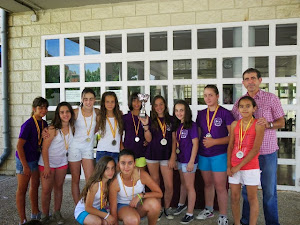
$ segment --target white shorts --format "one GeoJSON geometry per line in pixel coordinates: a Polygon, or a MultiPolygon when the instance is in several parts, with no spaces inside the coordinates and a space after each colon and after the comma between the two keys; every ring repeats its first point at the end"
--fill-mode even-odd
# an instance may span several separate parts
{"type": "Polygon", "coordinates": [[[170,160],[150,160],[146,159],[146,162],[150,164],[151,163],[159,163],[161,167],[162,166],[168,166],[168,161],[170,160]]]}
{"type": "Polygon", "coordinates": [[[236,173],[231,177],[229,177],[228,182],[231,184],[239,184],[255,186],[259,186],[260,184],[260,173],[261,173],[260,169],[252,169],[248,170],[241,170],[236,173]]]}
{"type": "Polygon", "coordinates": [[[69,148],[68,153],[68,161],[71,162],[75,162],[80,161],[84,158],[85,159],[94,159],[94,149],[89,150],[84,148],[69,148]]]}

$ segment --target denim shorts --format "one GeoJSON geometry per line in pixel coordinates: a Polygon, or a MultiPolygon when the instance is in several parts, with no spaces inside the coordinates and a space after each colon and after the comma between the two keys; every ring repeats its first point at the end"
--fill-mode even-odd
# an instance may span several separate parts
{"type": "MultiPolygon", "coordinates": [[[[82,225],[84,224],[84,222],[85,218],[91,213],[86,212],[88,211],[84,211],[80,213],[76,219],[76,221],[82,225]]],[[[99,211],[106,212],[107,214],[107,210],[106,209],[102,209],[99,211]]]]}
{"type": "Polygon", "coordinates": [[[194,167],[192,171],[190,172],[187,171],[187,167],[188,163],[183,163],[177,162],[177,164],[178,170],[182,170],[183,173],[195,173],[197,168],[197,164],[198,163],[194,164],[194,167]]]}
{"type": "MultiPolygon", "coordinates": [[[[19,174],[24,174],[23,170],[23,166],[20,160],[21,159],[19,159],[16,157],[15,156],[16,162],[16,173],[19,174]]],[[[38,160],[35,161],[29,162],[27,162],[27,163],[29,167],[31,172],[38,171],[38,160]]]]}
{"type": "Polygon", "coordinates": [[[97,151],[96,156],[96,161],[97,163],[100,159],[101,158],[104,156],[108,156],[112,157],[115,161],[117,164],[118,162],[119,153],[112,152],[102,151],[97,151]]]}
{"type": "Polygon", "coordinates": [[[129,206],[129,204],[117,203],[117,211],[119,211],[122,207],[129,206]]]}

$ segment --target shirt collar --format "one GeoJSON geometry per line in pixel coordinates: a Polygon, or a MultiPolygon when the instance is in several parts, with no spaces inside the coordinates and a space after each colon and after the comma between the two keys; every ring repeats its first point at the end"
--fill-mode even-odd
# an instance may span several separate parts
{"type": "MultiPolygon", "coordinates": [[[[259,90],[256,94],[253,99],[260,99],[261,95],[262,97],[263,92],[260,88],[259,90]]],[[[247,91],[247,96],[249,96],[248,92],[247,91]]]]}

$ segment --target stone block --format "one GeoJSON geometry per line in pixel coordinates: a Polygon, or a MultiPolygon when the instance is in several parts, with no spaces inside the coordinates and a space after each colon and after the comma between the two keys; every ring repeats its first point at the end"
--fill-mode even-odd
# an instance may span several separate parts
{"type": "Polygon", "coordinates": [[[31,25],[32,21],[31,23],[31,15],[33,14],[16,14],[14,15],[13,16],[13,26],[18,26],[31,25]]]}
{"type": "Polygon", "coordinates": [[[112,7],[110,6],[105,6],[103,7],[97,8],[93,8],[92,11],[92,19],[98,19],[111,18],[113,14],[112,11],[112,7]]]}
{"type": "Polygon", "coordinates": [[[234,0],[209,0],[209,10],[225,9],[229,9],[234,8],[234,0]]]}
{"type": "Polygon", "coordinates": [[[41,31],[41,25],[32,25],[30,26],[23,26],[23,36],[35,36],[40,35],[41,31]]]}
{"type": "Polygon", "coordinates": [[[13,69],[17,71],[30,70],[31,70],[31,60],[15,60],[13,63],[13,69]]]}
{"type": "Polygon", "coordinates": [[[51,23],[55,23],[68,22],[71,20],[71,14],[70,10],[56,10],[51,12],[51,23]]]}
{"type": "Polygon", "coordinates": [[[18,82],[22,82],[23,78],[23,72],[21,71],[13,71],[15,72],[10,71],[9,74],[9,82],[11,83],[18,82]]]}
{"type": "MultiPolygon", "coordinates": [[[[6,170],[9,171],[15,171],[16,169],[16,167],[15,160],[11,159],[7,159],[6,164],[7,162],[7,165],[6,170]]],[[[13,150],[12,152],[14,152],[13,150]]]]}
{"type": "Polygon", "coordinates": [[[9,58],[9,60],[22,59],[23,55],[22,53],[22,49],[13,49],[8,52],[9,58]]]}
{"type": "Polygon", "coordinates": [[[24,37],[20,38],[10,38],[8,41],[9,49],[22,48],[27,48],[31,47],[31,37],[24,37]]]}
{"type": "Polygon", "coordinates": [[[102,30],[111,30],[122,29],[124,28],[124,24],[122,23],[124,23],[123,18],[112,18],[110,19],[103,19],[102,22],[102,30]]]}
{"type": "Polygon", "coordinates": [[[71,10],[71,21],[81,21],[90,20],[91,18],[91,9],[79,8],[81,9],[75,9],[71,10]]]}
{"type": "Polygon", "coordinates": [[[183,2],[181,1],[174,0],[170,1],[160,1],[159,4],[159,13],[174,13],[183,12],[183,2]]]}
{"type": "Polygon", "coordinates": [[[172,26],[181,25],[195,24],[195,12],[189,12],[185,13],[181,13],[171,14],[171,24],[172,26]]]}
{"type": "Polygon", "coordinates": [[[21,37],[22,35],[22,27],[9,27],[8,30],[8,35],[10,38],[17,37],[21,37]]]}
{"type": "Polygon", "coordinates": [[[38,82],[34,82],[30,83],[32,84],[32,91],[39,93],[41,93],[41,82],[40,81],[38,82]]]}
{"type": "Polygon", "coordinates": [[[50,12],[39,12],[38,15],[38,21],[34,22],[31,23],[36,25],[40,24],[47,24],[51,23],[51,16],[50,12]]]}
{"type": "Polygon", "coordinates": [[[290,0],[262,0],[262,5],[265,6],[269,6],[284,5],[288,5],[290,4],[290,0]]]}
{"type": "Polygon", "coordinates": [[[31,93],[32,89],[31,88],[31,83],[29,82],[24,82],[22,83],[10,83],[12,92],[15,93],[31,93]]]}
{"type": "Polygon", "coordinates": [[[207,24],[220,23],[222,20],[221,11],[219,10],[215,11],[211,11],[197,12],[196,15],[196,24],[207,24]]]}
{"type": "Polygon", "coordinates": [[[117,4],[113,6],[113,17],[117,17],[118,18],[120,17],[135,16],[135,4],[125,3],[123,4],[117,4]]]}
{"type": "Polygon", "coordinates": [[[41,81],[41,72],[39,71],[35,71],[31,70],[29,71],[24,71],[23,74],[23,81],[26,81],[24,82],[29,81],[27,82],[34,81],[41,81]]]}
{"type": "Polygon", "coordinates": [[[51,24],[43,25],[41,28],[41,35],[47,35],[56,34],[60,34],[61,28],[61,27],[60,23],[54,23],[56,24],[51,24]]]}
{"type": "Polygon", "coordinates": [[[35,59],[31,60],[32,62],[32,70],[40,70],[41,68],[41,63],[40,59],[35,59]]]}
{"type": "Polygon", "coordinates": [[[128,17],[124,18],[124,28],[127,29],[138,28],[142,28],[146,27],[147,23],[147,20],[146,16],[139,16],[137,17],[128,17]]]}
{"type": "Polygon", "coordinates": [[[194,12],[199,11],[208,10],[208,0],[183,0],[184,10],[186,12],[192,12],[192,11],[194,12]]]}
{"type": "Polygon", "coordinates": [[[32,47],[40,47],[41,45],[41,37],[39,36],[33,36],[32,39],[32,47]]]}
{"type": "MultiPolygon", "coordinates": [[[[10,126],[15,127],[20,127],[22,125],[23,121],[22,117],[16,116],[10,116],[9,121],[10,119],[10,126]]],[[[21,104],[23,103],[19,103],[17,104],[21,104]]],[[[21,97],[20,97],[21,99],[23,98],[21,97]]]]}
{"type": "Polygon", "coordinates": [[[159,15],[153,15],[147,16],[147,27],[158,27],[169,26],[171,25],[171,21],[170,16],[169,14],[163,14],[159,15]]]}
{"type": "Polygon", "coordinates": [[[13,16],[10,14],[8,14],[8,26],[11,27],[13,26],[13,16]]]}
{"type": "Polygon", "coordinates": [[[65,23],[61,23],[61,33],[79,33],[80,31],[80,22],[67,22],[65,23]]]}
{"type": "Polygon", "coordinates": [[[249,20],[265,20],[274,19],[276,18],[275,14],[276,8],[274,7],[260,7],[258,8],[249,8],[249,20]]]}
{"type": "Polygon", "coordinates": [[[82,21],[81,24],[81,32],[89,32],[102,30],[102,21],[100,20],[90,20],[86,21],[82,21]]]}
{"type": "Polygon", "coordinates": [[[37,93],[34,89],[33,91],[35,92],[29,93],[24,93],[23,96],[23,104],[31,105],[33,101],[36,97],[40,96],[40,93],[37,93]]]}
{"type": "Polygon", "coordinates": [[[41,52],[40,48],[29,48],[27,49],[23,49],[23,59],[33,59],[40,58],[40,50],[41,52]]]}
{"type": "MultiPolygon", "coordinates": [[[[11,130],[10,135],[11,133],[10,137],[13,138],[17,138],[19,137],[20,127],[10,127],[10,132],[11,130]]],[[[26,108],[26,107],[29,108],[28,106],[24,107],[25,106],[18,105],[17,107],[13,106],[13,110],[16,111],[14,110],[18,111],[16,113],[20,115],[26,111],[27,113],[29,112],[26,108]]],[[[28,119],[31,112],[31,109],[29,114],[28,115],[28,119]]],[[[14,112],[13,113],[14,115],[14,112]]]]}
{"type": "Polygon", "coordinates": [[[145,15],[149,15],[158,14],[158,3],[154,2],[145,2],[141,3],[137,3],[136,6],[136,14],[137,16],[142,15],[140,16],[145,15]]]}
{"type": "Polygon", "coordinates": [[[300,4],[295,4],[297,5],[293,5],[277,6],[276,9],[276,18],[280,19],[291,18],[300,18],[300,4]]]}
{"type": "Polygon", "coordinates": [[[248,1],[250,0],[235,0],[235,8],[245,8],[258,7],[262,5],[262,0],[254,0],[248,1]]]}
{"type": "Polygon", "coordinates": [[[10,93],[9,98],[9,104],[21,104],[23,103],[22,98],[22,94],[18,93],[10,93]]]}
{"type": "Polygon", "coordinates": [[[222,22],[230,22],[243,21],[247,21],[249,17],[248,13],[248,9],[231,9],[229,10],[222,10],[222,22]]]}

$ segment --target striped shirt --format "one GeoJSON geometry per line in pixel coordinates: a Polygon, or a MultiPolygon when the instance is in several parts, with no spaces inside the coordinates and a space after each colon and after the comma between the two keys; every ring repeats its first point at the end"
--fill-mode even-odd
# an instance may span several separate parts
{"type": "MultiPolygon", "coordinates": [[[[279,99],[277,96],[271,93],[262,91],[260,89],[254,97],[254,99],[257,105],[257,109],[254,113],[255,118],[259,118],[263,117],[269,122],[273,122],[282,117],[285,115],[279,99]]],[[[278,150],[279,148],[277,142],[276,129],[265,129],[263,142],[262,143],[260,150],[260,154],[262,155],[271,154],[278,150]]],[[[236,121],[242,118],[238,110],[238,104],[239,98],[235,103],[232,110],[232,113],[236,121]]],[[[249,94],[248,93],[244,95],[244,96],[249,94]]]]}

